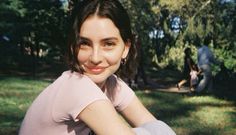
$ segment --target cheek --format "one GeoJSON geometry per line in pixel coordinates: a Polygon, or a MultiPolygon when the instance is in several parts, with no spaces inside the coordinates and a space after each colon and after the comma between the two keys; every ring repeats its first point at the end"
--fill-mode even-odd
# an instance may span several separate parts
{"type": "Polygon", "coordinates": [[[110,53],[106,53],[106,56],[105,54],[107,62],[111,65],[113,65],[119,63],[120,63],[121,59],[122,53],[112,52],[108,52],[110,53]]]}
{"type": "Polygon", "coordinates": [[[82,51],[79,51],[77,57],[78,60],[80,64],[81,64],[85,62],[89,59],[89,53],[86,52],[86,53],[82,51]]]}

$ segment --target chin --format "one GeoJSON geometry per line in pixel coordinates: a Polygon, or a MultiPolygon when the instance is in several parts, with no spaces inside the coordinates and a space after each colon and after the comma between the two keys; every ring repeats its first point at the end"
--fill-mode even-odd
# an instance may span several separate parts
{"type": "Polygon", "coordinates": [[[104,77],[98,76],[94,75],[96,76],[92,75],[87,75],[94,83],[99,84],[103,83],[105,81],[107,81],[105,80],[109,77],[104,77]]]}
{"type": "Polygon", "coordinates": [[[86,75],[95,83],[99,85],[100,84],[102,84],[114,73],[110,71],[105,71],[107,72],[104,72],[100,74],[93,74],[85,73],[85,75],[86,75]]]}

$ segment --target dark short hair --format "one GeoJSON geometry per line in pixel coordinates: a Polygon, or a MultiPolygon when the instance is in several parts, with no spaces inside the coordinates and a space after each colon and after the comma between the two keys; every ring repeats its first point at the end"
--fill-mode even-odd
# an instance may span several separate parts
{"type": "Polygon", "coordinates": [[[211,35],[207,35],[204,39],[203,44],[207,46],[211,43],[212,38],[211,35]]]}
{"type": "Polygon", "coordinates": [[[131,45],[129,53],[127,57],[127,61],[125,65],[121,65],[121,66],[117,73],[121,74],[127,74],[132,73],[133,69],[129,69],[132,67],[130,62],[134,61],[134,60],[136,56],[136,48],[133,43],[133,38],[131,28],[130,20],[127,12],[122,5],[118,0],[82,0],[75,5],[72,11],[70,18],[70,24],[68,41],[68,64],[71,71],[80,72],[78,73],[83,73],[83,69],[79,66],[79,62],[77,58],[78,51],[79,47],[77,43],[78,41],[80,29],[85,20],[89,17],[93,15],[96,15],[100,17],[103,17],[111,19],[112,21],[118,29],[121,35],[122,40],[126,43],[130,41],[131,45]]]}
{"type": "Polygon", "coordinates": [[[184,51],[185,55],[190,55],[191,51],[191,50],[188,46],[184,51]]]}

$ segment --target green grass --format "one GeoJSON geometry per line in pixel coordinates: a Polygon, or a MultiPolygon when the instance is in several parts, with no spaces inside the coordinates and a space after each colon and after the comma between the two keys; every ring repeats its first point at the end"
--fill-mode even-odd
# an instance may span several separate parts
{"type": "MultiPolygon", "coordinates": [[[[135,91],[145,105],[157,118],[162,120],[169,124],[174,130],[178,135],[232,135],[236,133],[236,107],[234,102],[221,99],[217,98],[213,96],[191,96],[169,93],[155,92],[135,91]]],[[[50,81],[38,80],[30,78],[14,77],[4,77],[0,77],[0,135],[16,135],[18,132],[20,124],[22,120],[27,109],[33,100],[38,94],[38,93],[51,83],[50,81]]]]}
{"type": "Polygon", "coordinates": [[[236,108],[235,103],[214,97],[215,96],[191,96],[175,94],[171,93],[151,92],[152,93],[139,91],[137,94],[149,110],[154,113],[157,118],[162,120],[169,124],[174,130],[178,135],[234,135],[236,132],[236,108]]]}
{"type": "Polygon", "coordinates": [[[1,107],[0,114],[0,134],[3,135],[15,135],[18,133],[19,127],[26,111],[29,106],[32,102],[34,98],[38,95],[38,93],[46,87],[49,83],[48,81],[38,80],[28,78],[16,77],[0,77],[0,109],[1,107]]]}

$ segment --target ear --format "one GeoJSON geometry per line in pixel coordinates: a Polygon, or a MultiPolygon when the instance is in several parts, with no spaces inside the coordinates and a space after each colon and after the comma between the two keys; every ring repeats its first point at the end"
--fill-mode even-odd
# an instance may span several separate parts
{"type": "Polygon", "coordinates": [[[122,55],[122,59],[125,59],[127,56],[129,52],[131,46],[131,42],[129,41],[128,40],[125,44],[124,50],[122,55]]]}

